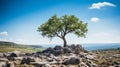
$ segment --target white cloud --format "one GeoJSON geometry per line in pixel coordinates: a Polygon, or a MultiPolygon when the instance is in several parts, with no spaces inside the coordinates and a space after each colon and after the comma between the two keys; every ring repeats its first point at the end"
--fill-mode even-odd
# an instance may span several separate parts
{"type": "Polygon", "coordinates": [[[95,17],[90,19],[92,20],[90,21],[95,22],[99,22],[101,20],[99,18],[95,17]]]}
{"type": "Polygon", "coordinates": [[[93,3],[91,7],[88,8],[90,9],[99,9],[106,6],[116,7],[116,5],[109,2],[100,2],[96,3],[93,3]]]}
{"type": "Polygon", "coordinates": [[[8,32],[0,32],[0,35],[7,36],[8,34],[8,32]]]}

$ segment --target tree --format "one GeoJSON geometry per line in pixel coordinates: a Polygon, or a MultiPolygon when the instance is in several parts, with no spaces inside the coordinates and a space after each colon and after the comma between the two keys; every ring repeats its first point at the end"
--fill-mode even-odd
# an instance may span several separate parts
{"type": "Polygon", "coordinates": [[[87,23],[84,23],[77,18],[77,17],[73,15],[68,15],[70,16],[66,15],[65,15],[61,17],[60,18],[55,15],[53,16],[49,19],[48,20],[48,21],[43,24],[40,26],[39,26],[37,31],[41,32],[41,35],[44,37],[45,36],[52,39],[52,38],[57,36],[58,37],[62,39],[64,43],[64,47],[68,46],[67,45],[66,37],[65,36],[70,33],[74,33],[75,34],[79,37],[87,37],[85,36],[88,30],[87,27],[87,23]]]}

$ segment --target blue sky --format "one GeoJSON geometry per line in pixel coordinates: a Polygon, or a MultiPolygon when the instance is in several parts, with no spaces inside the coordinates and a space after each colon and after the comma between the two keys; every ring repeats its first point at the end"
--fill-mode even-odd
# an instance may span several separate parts
{"type": "Polygon", "coordinates": [[[65,14],[70,15],[74,15],[78,17],[81,20],[88,23],[88,32],[86,38],[79,38],[73,34],[69,34],[67,37],[67,40],[69,44],[74,43],[120,43],[120,12],[120,3],[119,5],[120,0],[0,0],[0,41],[11,41],[16,43],[27,44],[61,44],[63,43],[62,40],[56,37],[51,41],[47,38],[43,38],[40,34],[40,33],[36,31],[38,26],[39,26],[45,22],[52,16],[56,13],[59,17],[65,15],[65,14]]]}

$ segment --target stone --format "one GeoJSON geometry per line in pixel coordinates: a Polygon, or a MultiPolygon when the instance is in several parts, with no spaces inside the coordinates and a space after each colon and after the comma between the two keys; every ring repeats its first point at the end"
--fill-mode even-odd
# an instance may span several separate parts
{"type": "Polygon", "coordinates": [[[32,56],[32,54],[30,53],[25,53],[26,56],[32,56]]]}
{"type": "Polygon", "coordinates": [[[62,46],[55,46],[54,49],[57,50],[62,50],[63,49],[62,46]]]}
{"type": "Polygon", "coordinates": [[[53,58],[46,57],[48,58],[45,59],[49,62],[52,62],[53,60],[53,58]]]}
{"type": "Polygon", "coordinates": [[[90,54],[86,55],[87,60],[88,59],[92,59],[90,60],[95,59],[95,56],[93,55],[88,55],[90,54]]]}
{"type": "Polygon", "coordinates": [[[10,56],[11,57],[17,57],[19,56],[15,53],[11,53],[10,56]]]}
{"type": "Polygon", "coordinates": [[[14,57],[15,62],[17,60],[21,61],[23,58],[24,57],[14,57]]]}
{"type": "Polygon", "coordinates": [[[82,62],[77,66],[80,67],[89,67],[83,62],[82,62]]]}
{"type": "Polygon", "coordinates": [[[0,62],[0,67],[5,67],[6,66],[6,62],[0,62]]]}
{"type": "Polygon", "coordinates": [[[62,54],[63,54],[63,50],[55,50],[53,54],[56,56],[58,56],[62,54]]]}
{"type": "Polygon", "coordinates": [[[62,64],[67,65],[72,64],[70,65],[75,65],[80,63],[80,59],[76,57],[71,57],[71,58],[64,61],[63,62],[62,64]]]}
{"type": "Polygon", "coordinates": [[[73,50],[76,48],[75,44],[73,44],[69,47],[73,50]]]}
{"type": "Polygon", "coordinates": [[[6,58],[0,58],[0,63],[2,61],[7,62],[9,60],[6,58]]]}
{"type": "Polygon", "coordinates": [[[30,64],[30,62],[35,62],[34,58],[28,57],[27,58],[23,58],[21,62],[21,64],[30,64]]]}
{"type": "Polygon", "coordinates": [[[64,53],[72,53],[72,50],[70,48],[66,47],[63,48],[64,53]]]}
{"type": "Polygon", "coordinates": [[[53,67],[49,64],[45,64],[44,67],[53,67]]]}
{"type": "Polygon", "coordinates": [[[51,47],[47,48],[47,49],[42,51],[42,53],[54,53],[55,50],[52,48],[51,47]]]}
{"type": "Polygon", "coordinates": [[[0,53],[0,57],[4,57],[4,54],[2,53],[0,53]]]}
{"type": "Polygon", "coordinates": [[[43,52],[40,51],[36,52],[36,54],[43,54],[41,53],[43,52]]]}

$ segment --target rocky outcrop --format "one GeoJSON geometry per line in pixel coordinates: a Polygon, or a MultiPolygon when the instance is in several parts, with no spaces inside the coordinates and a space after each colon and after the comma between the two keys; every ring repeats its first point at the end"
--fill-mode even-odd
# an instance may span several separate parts
{"type": "MultiPolygon", "coordinates": [[[[11,52],[7,53],[1,53],[0,56],[0,67],[4,67],[8,66],[7,67],[11,66],[12,67],[16,67],[18,65],[19,65],[18,67],[32,67],[28,65],[30,65],[37,67],[104,67],[105,65],[112,66],[120,66],[120,63],[119,62],[107,61],[100,63],[100,65],[98,65],[94,62],[99,62],[99,60],[96,60],[101,58],[107,60],[112,58],[110,57],[114,57],[118,59],[119,59],[119,54],[113,54],[115,55],[108,54],[108,56],[98,56],[96,52],[96,55],[95,53],[86,51],[81,45],[73,45],[75,44],[68,46],[67,47],[55,46],[56,47],[52,48],[51,47],[46,49],[42,51],[40,51],[33,53],[22,53],[18,51],[11,52]]],[[[97,53],[100,54],[100,53],[101,52],[97,53]]]]}
{"type": "MultiPolygon", "coordinates": [[[[56,56],[58,56],[62,54],[67,54],[72,53],[79,54],[81,52],[87,52],[82,46],[78,44],[79,45],[74,45],[74,44],[70,46],[65,47],[57,46],[56,46],[53,48],[50,47],[45,50],[44,49],[41,53],[45,54],[46,55],[52,54],[56,56]]],[[[39,53],[38,51],[37,53],[39,53]]]]}

